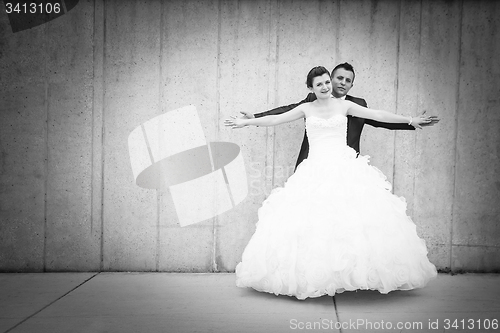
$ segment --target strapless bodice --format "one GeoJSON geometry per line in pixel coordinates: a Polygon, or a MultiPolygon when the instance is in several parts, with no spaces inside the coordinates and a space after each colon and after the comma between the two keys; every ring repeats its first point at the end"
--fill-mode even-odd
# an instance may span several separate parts
{"type": "Polygon", "coordinates": [[[341,152],[349,152],[350,156],[354,150],[348,147],[346,142],[347,132],[347,116],[337,114],[327,119],[315,116],[310,116],[306,118],[306,131],[309,143],[309,158],[323,157],[341,152]]]}

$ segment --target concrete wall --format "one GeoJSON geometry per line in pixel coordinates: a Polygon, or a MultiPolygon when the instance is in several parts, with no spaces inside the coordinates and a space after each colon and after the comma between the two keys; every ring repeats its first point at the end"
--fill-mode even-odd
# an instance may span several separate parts
{"type": "Polygon", "coordinates": [[[308,93],[304,83],[308,70],[317,65],[331,67],[345,61],[353,64],[358,73],[351,94],[366,99],[369,106],[407,115],[425,111],[443,118],[437,126],[419,131],[391,131],[366,127],[360,148],[392,181],[395,194],[404,196],[420,235],[427,241],[430,259],[441,269],[476,271],[500,271],[500,39],[500,1],[299,1],[277,0],[237,1],[104,1],[79,1],[76,7],[48,23],[13,33],[6,12],[0,13],[0,271],[179,271],[194,272],[233,271],[255,227],[258,207],[274,187],[282,185],[293,169],[304,131],[301,120],[271,128],[249,128],[233,132],[223,127],[222,120],[243,110],[257,112],[302,100],[308,93]],[[196,106],[206,140],[238,143],[247,169],[249,193],[245,200],[230,211],[191,226],[181,227],[170,191],[140,188],[134,181],[127,142],[130,132],[151,118],[189,104],[196,106]]]}

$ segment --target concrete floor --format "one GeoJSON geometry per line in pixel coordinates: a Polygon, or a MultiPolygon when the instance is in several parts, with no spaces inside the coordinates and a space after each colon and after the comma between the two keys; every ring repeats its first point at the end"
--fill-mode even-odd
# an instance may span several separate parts
{"type": "Polygon", "coordinates": [[[346,292],[335,296],[335,301],[328,296],[300,301],[290,297],[273,295],[235,287],[233,274],[131,273],[37,273],[31,274],[0,274],[0,332],[34,332],[38,333],[73,332],[163,332],[167,333],[206,332],[336,332],[500,332],[500,275],[486,274],[440,275],[425,288],[417,290],[392,292],[386,295],[370,291],[346,292]],[[484,329],[484,325],[489,325],[490,329],[484,329]]]}

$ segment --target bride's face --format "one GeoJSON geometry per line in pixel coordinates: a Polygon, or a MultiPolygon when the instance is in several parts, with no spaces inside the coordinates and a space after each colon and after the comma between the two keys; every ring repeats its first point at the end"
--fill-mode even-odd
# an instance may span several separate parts
{"type": "Polygon", "coordinates": [[[330,97],[332,90],[332,85],[330,77],[327,73],[322,74],[324,75],[318,76],[313,78],[312,86],[310,89],[316,96],[319,99],[326,98],[330,98],[330,97]]]}

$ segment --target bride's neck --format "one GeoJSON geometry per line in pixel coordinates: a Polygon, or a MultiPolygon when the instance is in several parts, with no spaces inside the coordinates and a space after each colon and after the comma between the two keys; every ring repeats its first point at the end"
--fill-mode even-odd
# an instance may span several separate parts
{"type": "Polygon", "coordinates": [[[333,98],[329,97],[331,98],[318,98],[317,101],[319,105],[321,105],[325,106],[331,103],[332,103],[333,99],[333,98]]]}

